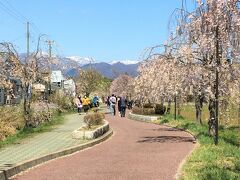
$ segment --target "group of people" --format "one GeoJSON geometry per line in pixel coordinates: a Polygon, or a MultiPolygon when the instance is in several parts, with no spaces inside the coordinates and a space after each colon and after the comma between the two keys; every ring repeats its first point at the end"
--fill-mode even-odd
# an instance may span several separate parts
{"type": "Polygon", "coordinates": [[[78,113],[81,114],[82,108],[84,111],[84,113],[87,113],[90,108],[94,107],[98,107],[99,105],[99,99],[97,95],[96,95],[91,99],[85,95],[82,99],[81,96],[78,96],[75,101],[75,105],[76,103],[78,113]]]}
{"type": "Polygon", "coordinates": [[[111,98],[110,96],[107,98],[107,102],[106,102],[110,110],[111,114],[115,116],[116,114],[116,105],[117,105],[119,113],[121,117],[125,117],[127,104],[128,104],[127,100],[125,96],[118,97],[113,94],[112,94],[111,98]]]}
{"type": "MultiPolygon", "coordinates": [[[[110,96],[106,97],[105,101],[107,105],[110,110],[111,114],[115,116],[116,114],[116,106],[121,117],[125,117],[126,112],[126,108],[131,109],[132,107],[133,102],[132,101],[128,101],[126,97],[124,96],[118,96],[118,97],[113,94],[110,96]]],[[[83,108],[84,113],[87,113],[90,108],[99,106],[99,97],[95,94],[93,98],[89,98],[89,97],[85,95],[83,98],[81,96],[77,96],[75,100],[75,102],[77,109],[77,111],[80,115],[82,111],[83,108]]]]}

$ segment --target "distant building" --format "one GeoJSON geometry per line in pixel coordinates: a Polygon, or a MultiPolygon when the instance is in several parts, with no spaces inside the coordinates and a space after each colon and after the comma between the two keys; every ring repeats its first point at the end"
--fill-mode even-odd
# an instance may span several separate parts
{"type": "Polygon", "coordinates": [[[51,90],[52,91],[61,90],[59,89],[63,90],[66,95],[75,96],[76,94],[76,87],[75,83],[73,79],[65,79],[65,78],[60,70],[56,70],[58,71],[52,71],[51,76],[51,88],[50,86],[51,90]]]}
{"type": "Polygon", "coordinates": [[[64,83],[64,88],[63,86],[64,90],[64,91],[67,95],[74,96],[76,95],[76,87],[75,83],[73,79],[67,79],[69,80],[65,80],[64,83]]]}
{"type": "Polygon", "coordinates": [[[37,92],[45,92],[45,88],[46,90],[45,85],[38,83],[34,84],[33,85],[33,89],[37,92]]]}
{"type": "Polygon", "coordinates": [[[64,82],[64,77],[61,71],[52,71],[51,76],[51,80],[50,78],[51,82],[51,90],[53,91],[58,89],[63,88],[64,82]]]}
{"type": "Polygon", "coordinates": [[[34,95],[38,97],[37,98],[40,100],[42,100],[46,99],[47,94],[47,90],[46,85],[39,83],[34,83],[32,86],[33,92],[34,90],[34,95]]]}

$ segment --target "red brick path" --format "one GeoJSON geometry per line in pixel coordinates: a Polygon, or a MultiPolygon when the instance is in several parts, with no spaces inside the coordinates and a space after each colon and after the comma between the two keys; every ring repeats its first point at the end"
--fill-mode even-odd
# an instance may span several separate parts
{"type": "Polygon", "coordinates": [[[133,121],[126,118],[114,117],[108,114],[106,118],[110,123],[110,125],[114,132],[114,135],[104,143],[66,157],[54,160],[39,166],[14,178],[20,180],[90,180],[162,180],[173,179],[181,162],[185,157],[194,147],[193,138],[187,133],[163,126],[147,123],[133,121]]]}

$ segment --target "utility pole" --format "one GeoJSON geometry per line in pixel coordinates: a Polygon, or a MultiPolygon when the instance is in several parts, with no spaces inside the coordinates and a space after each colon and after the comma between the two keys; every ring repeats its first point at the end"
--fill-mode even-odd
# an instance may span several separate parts
{"type": "Polygon", "coordinates": [[[55,41],[49,40],[47,41],[46,41],[49,47],[49,96],[51,93],[51,66],[52,52],[52,46],[54,42],[55,41]]]}
{"type": "Polygon", "coordinates": [[[52,54],[52,46],[54,42],[54,41],[49,40],[47,41],[46,41],[49,47],[49,62],[51,62],[52,54]]]}
{"type": "MultiPolygon", "coordinates": [[[[30,95],[29,91],[30,87],[30,83],[25,81],[23,84],[23,105],[24,111],[25,127],[29,126],[28,125],[27,122],[29,117],[30,109],[30,95]]],[[[30,53],[29,47],[30,45],[29,40],[30,42],[30,35],[29,26],[29,22],[27,22],[27,26],[26,29],[27,27],[26,38],[27,54],[25,58],[24,75],[24,79],[26,79],[27,75],[27,65],[30,53]]]]}
{"type": "Polygon", "coordinates": [[[27,22],[27,59],[29,56],[30,49],[29,51],[30,42],[29,44],[30,39],[30,35],[29,26],[29,22],[27,22]]]}

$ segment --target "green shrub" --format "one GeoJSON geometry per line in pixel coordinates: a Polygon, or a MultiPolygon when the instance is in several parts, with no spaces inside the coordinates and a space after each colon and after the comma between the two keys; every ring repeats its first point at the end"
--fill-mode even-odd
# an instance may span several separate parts
{"type": "Polygon", "coordinates": [[[97,107],[93,107],[91,110],[96,113],[97,112],[99,111],[99,108],[97,107]]]}
{"type": "Polygon", "coordinates": [[[84,122],[88,125],[86,126],[90,129],[93,125],[94,126],[103,124],[104,115],[103,113],[95,112],[94,113],[88,114],[84,116],[84,122]]]}
{"type": "Polygon", "coordinates": [[[20,129],[24,127],[24,117],[22,111],[22,106],[20,105],[16,106],[4,106],[0,107],[0,128],[0,141],[4,140],[7,137],[16,133],[16,130],[20,129]]]}
{"type": "Polygon", "coordinates": [[[155,109],[155,114],[164,115],[166,110],[166,107],[164,105],[160,104],[156,104],[155,109]]]}
{"type": "Polygon", "coordinates": [[[64,95],[64,93],[60,91],[58,91],[54,93],[50,96],[49,100],[50,98],[50,102],[57,104],[58,106],[61,110],[62,111],[66,110],[70,110],[74,108],[74,101],[72,97],[64,95]]]}
{"type": "Polygon", "coordinates": [[[5,122],[0,122],[0,141],[6,140],[5,139],[5,138],[11,135],[14,135],[16,133],[16,129],[11,125],[5,122]]]}
{"type": "Polygon", "coordinates": [[[154,108],[154,104],[151,103],[147,103],[143,105],[143,108],[154,108]]]}
{"type": "Polygon", "coordinates": [[[155,114],[155,112],[154,108],[144,108],[134,107],[132,110],[132,111],[134,114],[147,115],[151,115],[155,114]]]}
{"type": "Polygon", "coordinates": [[[160,121],[160,124],[164,124],[169,122],[169,120],[168,119],[164,119],[160,121]]]}
{"type": "Polygon", "coordinates": [[[52,114],[52,111],[44,110],[40,110],[42,111],[32,111],[31,116],[29,122],[27,122],[27,126],[30,127],[36,128],[37,127],[41,124],[47,122],[49,122],[51,118],[52,114]]]}
{"type": "Polygon", "coordinates": [[[143,115],[154,115],[155,114],[155,110],[152,108],[143,108],[143,115]]]}
{"type": "Polygon", "coordinates": [[[132,109],[132,113],[137,114],[142,114],[140,112],[141,108],[136,106],[135,105],[132,109]]]}
{"type": "Polygon", "coordinates": [[[194,100],[194,95],[187,95],[187,102],[194,102],[195,98],[194,100]]]}
{"type": "Polygon", "coordinates": [[[137,99],[134,103],[135,107],[141,107],[141,102],[138,100],[137,99]]]}

